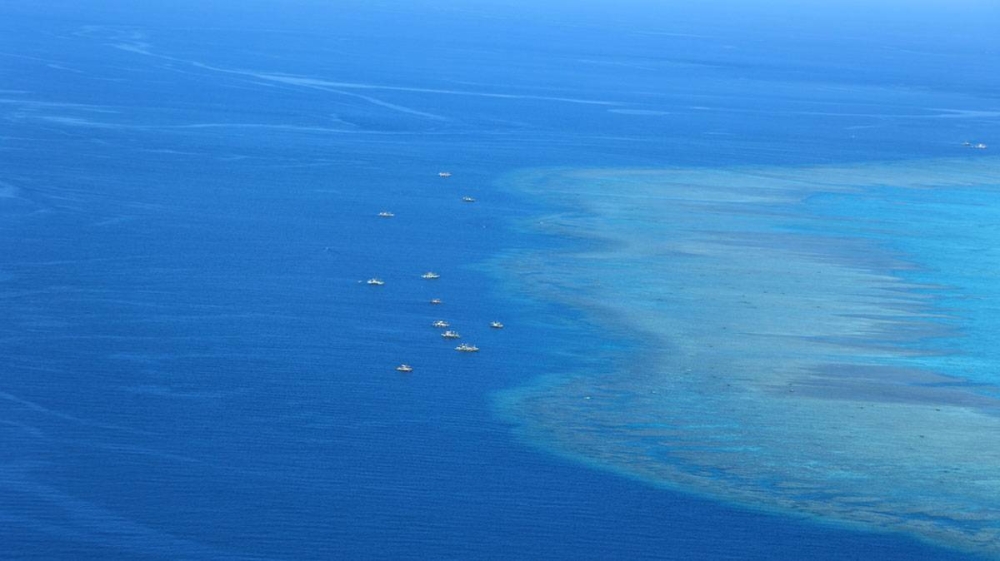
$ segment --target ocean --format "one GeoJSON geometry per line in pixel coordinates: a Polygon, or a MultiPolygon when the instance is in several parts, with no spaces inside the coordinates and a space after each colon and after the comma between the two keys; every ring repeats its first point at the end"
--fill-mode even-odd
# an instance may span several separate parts
{"type": "Polygon", "coordinates": [[[150,559],[961,560],[1000,557],[997,547],[995,360],[1000,90],[996,8],[986,3],[822,7],[721,2],[681,7],[648,2],[519,5],[504,1],[74,2],[13,0],[0,5],[0,425],[0,560],[150,559]],[[441,318],[462,335],[445,341],[431,323],[441,318]],[[479,353],[455,353],[458,341],[478,345],[479,353]]]}

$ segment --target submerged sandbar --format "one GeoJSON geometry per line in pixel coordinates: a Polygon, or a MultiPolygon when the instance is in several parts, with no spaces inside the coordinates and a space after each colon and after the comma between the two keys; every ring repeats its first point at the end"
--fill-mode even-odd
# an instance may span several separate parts
{"type": "MultiPolygon", "coordinates": [[[[988,158],[839,166],[648,170],[534,170],[511,177],[509,188],[552,203],[562,211],[532,222],[530,229],[578,240],[571,248],[555,251],[518,250],[496,262],[496,274],[517,291],[573,307],[614,337],[631,341],[625,350],[609,347],[608,370],[584,366],[568,372],[545,372],[536,384],[499,395],[498,408],[526,439],[544,448],[653,483],[685,489],[760,508],[797,512],[872,529],[904,532],[928,540],[1000,558],[1000,392],[989,377],[993,364],[975,371],[949,372],[942,357],[966,354],[964,364],[977,363],[976,348],[953,343],[971,336],[963,314],[941,304],[948,297],[983,298],[917,253],[922,236],[942,236],[934,221],[953,221],[965,193],[996,189],[1000,161],[988,158]],[[893,200],[892,193],[934,193],[934,197],[893,200]]],[[[947,241],[959,250],[973,251],[990,233],[947,241]]]]}

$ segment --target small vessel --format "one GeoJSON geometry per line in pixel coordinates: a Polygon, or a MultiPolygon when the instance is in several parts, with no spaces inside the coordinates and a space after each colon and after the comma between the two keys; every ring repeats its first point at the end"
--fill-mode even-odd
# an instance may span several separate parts
{"type": "Polygon", "coordinates": [[[988,146],[984,143],[978,143],[974,145],[973,144],[973,148],[978,149],[986,149],[987,147],[988,146]]]}
{"type": "Polygon", "coordinates": [[[479,348],[474,345],[465,344],[463,343],[456,347],[455,350],[461,352],[478,352],[479,348]]]}
{"type": "Polygon", "coordinates": [[[411,372],[413,371],[413,367],[409,365],[404,363],[396,367],[396,370],[400,372],[411,372]]]}
{"type": "Polygon", "coordinates": [[[448,339],[456,339],[460,338],[460,334],[458,332],[450,330],[448,330],[442,333],[442,337],[448,339]]]}
{"type": "Polygon", "coordinates": [[[443,171],[438,173],[438,176],[444,178],[451,177],[452,174],[451,173],[446,171],[443,171]]]}
{"type": "Polygon", "coordinates": [[[439,298],[435,298],[430,300],[430,304],[435,305],[439,305],[443,303],[443,301],[439,298]]]}
{"type": "Polygon", "coordinates": [[[382,211],[378,213],[378,217],[385,218],[391,218],[395,216],[394,213],[387,211],[382,211]]]}
{"type": "Polygon", "coordinates": [[[473,197],[467,196],[463,196],[462,199],[463,202],[471,203],[475,202],[475,199],[473,197]]]}
{"type": "Polygon", "coordinates": [[[434,272],[427,272],[423,274],[420,276],[424,279],[436,279],[440,278],[440,275],[434,272]]]}
{"type": "Polygon", "coordinates": [[[490,322],[490,327],[496,329],[502,329],[504,326],[501,322],[497,321],[494,321],[490,322]]]}
{"type": "Polygon", "coordinates": [[[378,278],[374,277],[369,279],[365,282],[369,285],[376,286],[381,286],[385,284],[385,282],[378,278]]]}
{"type": "Polygon", "coordinates": [[[443,320],[436,320],[432,325],[433,327],[438,328],[447,328],[451,325],[449,323],[443,320]]]}

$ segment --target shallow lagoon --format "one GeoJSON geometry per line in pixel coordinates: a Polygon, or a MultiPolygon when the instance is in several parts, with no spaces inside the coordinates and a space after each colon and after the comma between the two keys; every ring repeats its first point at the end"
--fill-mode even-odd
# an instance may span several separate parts
{"type": "Polygon", "coordinates": [[[559,252],[514,254],[496,263],[515,290],[565,302],[622,343],[619,347],[589,351],[605,358],[600,370],[552,373],[536,385],[502,394],[497,403],[529,441],[596,465],[661,485],[684,488],[761,508],[798,512],[865,527],[902,532],[968,550],[997,555],[1000,482],[994,470],[1000,459],[1000,407],[989,341],[996,325],[981,312],[995,307],[996,289],[990,282],[995,261],[997,209],[983,202],[996,195],[998,159],[972,158],[848,166],[641,170],[540,170],[509,178],[508,188],[560,204],[566,210],[525,227],[580,241],[559,252]]]}

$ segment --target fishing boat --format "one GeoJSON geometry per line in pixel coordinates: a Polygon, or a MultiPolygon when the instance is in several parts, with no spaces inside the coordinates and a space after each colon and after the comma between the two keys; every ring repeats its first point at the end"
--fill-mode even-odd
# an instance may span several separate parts
{"type": "Polygon", "coordinates": [[[436,320],[432,325],[433,327],[438,328],[447,328],[451,325],[449,323],[443,320],[436,320]]]}
{"type": "Polygon", "coordinates": [[[474,345],[465,344],[463,343],[456,347],[455,350],[461,352],[478,352],[479,348],[474,345]]]}
{"type": "Polygon", "coordinates": [[[365,282],[369,285],[376,286],[381,286],[385,284],[385,282],[378,278],[374,277],[369,279],[365,282]]]}
{"type": "Polygon", "coordinates": [[[504,326],[501,322],[497,321],[494,321],[490,322],[490,327],[496,329],[502,329],[504,326]]]}
{"type": "Polygon", "coordinates": [[[473,197],[467,196],[463,196],[462,199],[463,202],[471,203],[475,202],[475,199],[473,197]]]}
{"type": "Polygon", "coordinates": [[[439,298],[434,298],[430,300],[430,304],[435,305],[439,305],[443,303],[443,301],[439,298]]]}
{"type": "Polygon", "coordinates": [[[413,367],[409,365],[404,363],[396,367],[396,370],[400,372],[411,372],[413,371],[413,367]]]}
{"type": "Polygon", "coordinates": [[[387,211],[382,211],[378,213],[378,217],[385,218],[391,218],[395,216],[394,213],[387,211]]]}
{"type": "Polygon", "coordinates": [[[427,272],[423,274],[420,276],[424,279],[436,279],[440,278],[440,275],[434,272],[427,272]]]}
{"type": "Polygon", "coordinates": [[[439,177],[446,178],[451,177],[452,174],[451,173],[446,171],[441,171],[443,172],[439,172],[438,175],[439,177]]]}
{"type": "Polygon", "coordinates": [[[458,332],[450,330],[447,330],[441,334],[442,337],[448,339],[456,339],[460,338],[460,334],[458,332]]]}

